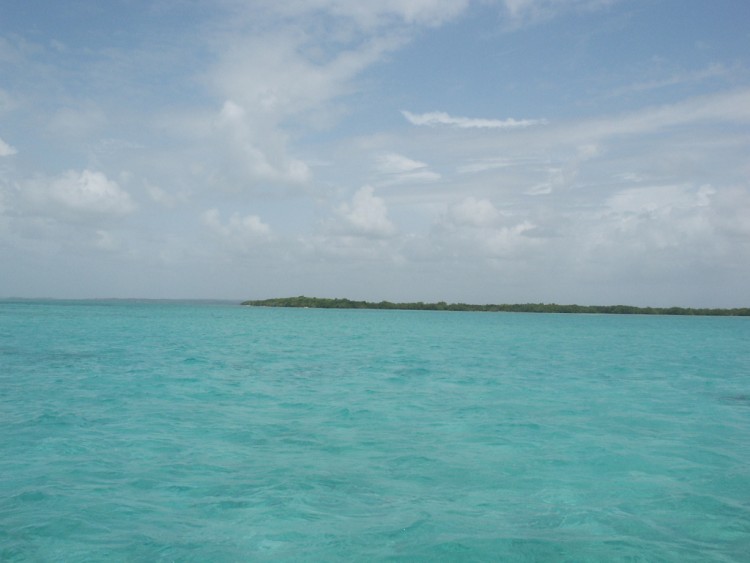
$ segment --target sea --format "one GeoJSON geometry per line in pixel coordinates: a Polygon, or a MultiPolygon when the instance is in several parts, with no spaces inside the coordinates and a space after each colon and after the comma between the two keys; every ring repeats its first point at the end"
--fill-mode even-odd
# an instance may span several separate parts
{"type": "Polygon", "coordinates": [[[750,562],[750,318],[260,308],[213,302],[0,300],[0,561],[197,561],[561,561],[750,562]]]}

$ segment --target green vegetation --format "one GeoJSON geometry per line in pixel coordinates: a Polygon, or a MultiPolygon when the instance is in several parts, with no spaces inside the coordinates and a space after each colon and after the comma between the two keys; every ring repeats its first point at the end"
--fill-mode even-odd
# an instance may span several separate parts
{"type": "Polygon", "coordinates": [[[750,308],[718,309],[672,307],[668,308],[638,307],[623,305],[595,306],[545,304],[499,304],[477,305],[461,303],[449,304],[445,302],[431,303],[416,302],[412,303],[405,303],[354,301],[347,299],[336,299],[299,296],[295,297],[245,301],[241,305],[250,306],[345,309],[380,309],[497,312],[571,313],[609,314],[691,315],[702,316],[750,316],[750,308]]]}

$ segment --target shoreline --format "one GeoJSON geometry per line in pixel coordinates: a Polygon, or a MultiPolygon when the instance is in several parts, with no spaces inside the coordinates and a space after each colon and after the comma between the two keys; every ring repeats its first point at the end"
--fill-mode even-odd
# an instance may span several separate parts
{"type": "Polygon", "coordinates": [[[750,308],[698,308],[676,307],[640,307],[625,305],[568,305],[536,303],[516,304],[489,304],[481,305],[475,304],[439,302],[435,303],[413,302],[404,303],[356,301],[343,298],[322,298],[299,296],[291,297],[242,301],[241,306],[298,308],[345,309],[410,310],[448,311],[552,313],[595,314],[630,314],[686,316],[750,316],[750,308]]]}

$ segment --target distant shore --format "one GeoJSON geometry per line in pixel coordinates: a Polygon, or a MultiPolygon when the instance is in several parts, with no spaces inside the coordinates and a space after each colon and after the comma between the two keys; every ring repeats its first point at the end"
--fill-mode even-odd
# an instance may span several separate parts
{"type": "Polygon", "coordinates": [[[261,300],[250,300],[242,302],[242,306],[302,308],[405,310],[450,311],[497,312],[556,313],[668,315],[699,316],[750,316],[750,308],[727,308],[641,307],[622,305],[590,306],[535,303],[519,304],[489,304],[483,305],[439,302],[435,303],[413,302],[406,303],[355,301],[343,298],[321,298],[298,296],[296,297],[276,298],[261,300]]]}

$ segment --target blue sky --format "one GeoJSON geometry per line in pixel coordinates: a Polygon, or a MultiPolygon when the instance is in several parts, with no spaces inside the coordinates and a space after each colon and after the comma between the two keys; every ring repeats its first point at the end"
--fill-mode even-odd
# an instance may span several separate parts
{"type": "Polygon", "coordinates": [[[361,299],[708,306],[748,306],[750,293],[750,4],[743,0],[382,0],[209,0],[4,1],[0,22],[0,296],[49,297],[259,298],[300,294],[361,299]]]}

